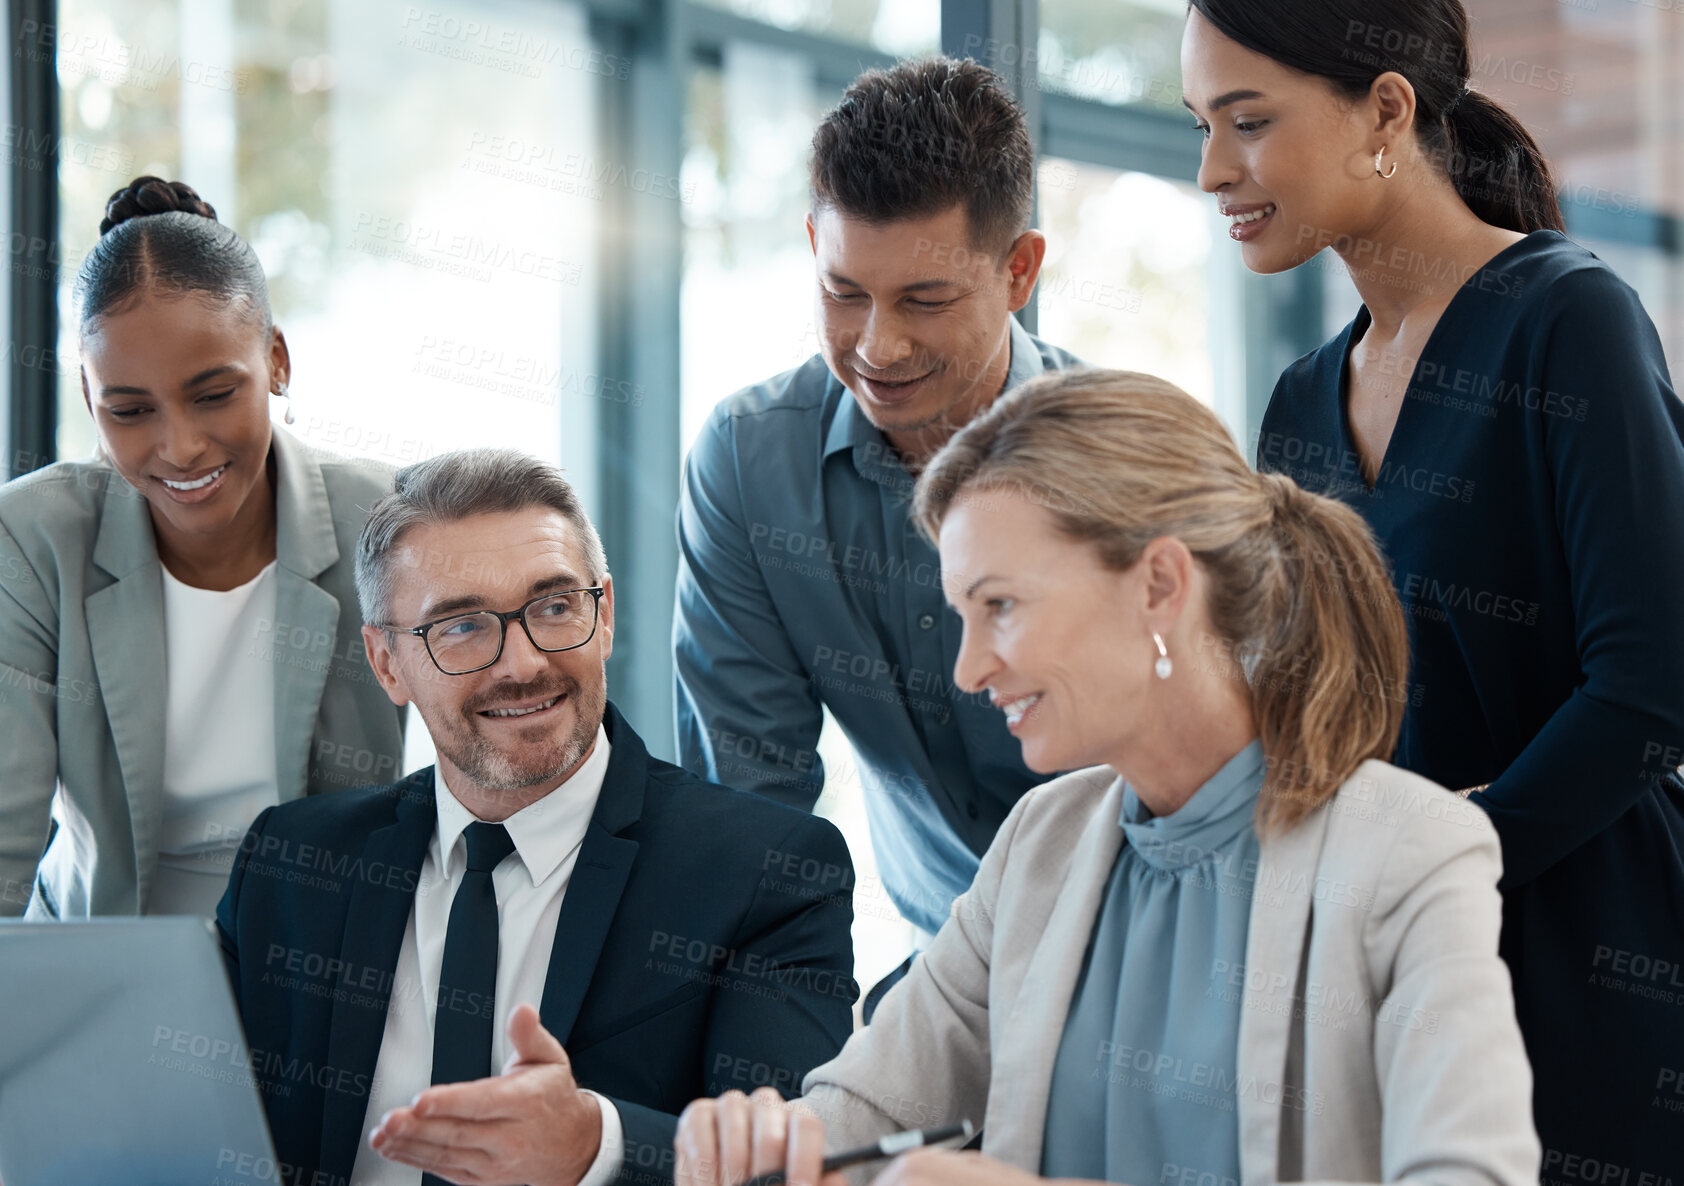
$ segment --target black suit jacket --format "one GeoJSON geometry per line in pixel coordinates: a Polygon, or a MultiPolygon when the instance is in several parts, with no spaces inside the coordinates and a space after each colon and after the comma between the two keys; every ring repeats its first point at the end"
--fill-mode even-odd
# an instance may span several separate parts
{"type": "MultiPolygon", "coordinates": [[[[852,865],[841,835],[828,823],[757,796],[705,782],[649,755],[641,740],[611,704],[604,723],[613,748],[601,793],[564,897],[540,1009],[544,1026],[565,1045],[579,1083],[615,1101],[626,1133],[622,1183],[670,1182],[676,1113],[693,1098],[768,1084],[792,1098],[807,1070],[835,1055],[852,1029],[852,865]]],[[[360,1140],[375,1119],[365,1114],[391,995],[395,969],[425,854],[436,828],[433,770],[429,767],[394,785],[300,799],[263,812],[246,837],[218,912],[221,942],[285,1181],[347,1184],[360,1140]]]]}

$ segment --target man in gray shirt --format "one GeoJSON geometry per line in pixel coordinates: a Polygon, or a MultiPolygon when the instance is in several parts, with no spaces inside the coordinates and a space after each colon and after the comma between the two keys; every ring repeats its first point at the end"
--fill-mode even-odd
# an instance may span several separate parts
{"type": "Polygon", "coordinates": [[[1030,298],[1044,256],[1045,236],[1029,228],[1034,192],[1033,151],[1021,110],[996,75],[973,62],[935,58],[861,75],[814,136],[808,233],[816,262],[816,320],[823,352],[791,371],[734,394],[716,407],[687,459],[678,520],[680,561],[674,634],[678,742],[682,765],[699,775],[810,810],[825,779],[815,748],[827,706],[858,754],[873,844],[885,888],[899,911],[925,933],[938,930],[1009,810],[1040,778],[1027,769],[999,711],[983,695],[962,693],[952,683],[961,622],[944,604],[938,555],[909,520],[910,492],[920,467],[956,432],[1012,386],[1079,360],[1030,336],[1012,317],[1030,298]]]}

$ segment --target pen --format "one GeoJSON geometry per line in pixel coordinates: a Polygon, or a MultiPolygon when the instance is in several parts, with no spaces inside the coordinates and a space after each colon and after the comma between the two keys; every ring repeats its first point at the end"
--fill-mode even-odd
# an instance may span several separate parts
{"type": "MultiPolygon", "coordinates": [[[[910,1150],[957,1139],[969,1139],[976,1130],[968,1119],[955,1124],[931,1129],[905,1131],[888,1135],[870,1145],[830,1155],[822,1162],[822,1173],[828,1173],[870,1161],[894,1157],[910,1150]]],[[[748,1179],[744,1186],[780,1186],[784,1181],[784,1171],[777,1170],[748,1179]]]]}

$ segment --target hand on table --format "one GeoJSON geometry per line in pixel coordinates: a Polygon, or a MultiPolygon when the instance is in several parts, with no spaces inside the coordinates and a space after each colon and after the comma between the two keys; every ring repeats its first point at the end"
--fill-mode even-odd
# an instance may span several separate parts
{"type": "MultiPolygon", "coordinates": [[[[763,1087],[749,1097],[733,1090],[714,1100],[693,1101],[681,1116],[676,1138],[675,1186],[738,1186],[750,1177],[783,1168],[787,1186],[847,1186],[841,1171],[821,1176],[825,1137],[822,1121],[805,1111],[800,1101],[785,1102],[773,1088],[763,1087]]],[[[979,1153],[920,1149],[891,1160],[875,1179],[875,1186],[1041,1186],[1042,1178],[979,1153]]]]}
{"type": "Polygon", "coordinates": [[[596,1159],[601,1137],[601,1110],[598,1102],[577,1087],[565,1049],[542,1026],[536,1009],[523,1003],[509,1016],[508,1031],[515,1055],[499,1077],[428,1087],[411,1106],[389,1111],[370,1135],[371,1147],[382,1156],[467,1186],[575,1186],[596,1159]]]}
{"type": "Polygon", "coordinates": [[[732,1090],[715,1099],[697,1099],[682,1112],[675,1138],[676,1159],[675,1186],[737,1186],[751,1177],[782,1168],[789,1186],[847,1186],[840,1172],[821,1177],[825,1138],[823,1123],[796,1103],[786,1102],[773,1087],[761,1087],[751,1096],[732,1090]]]}

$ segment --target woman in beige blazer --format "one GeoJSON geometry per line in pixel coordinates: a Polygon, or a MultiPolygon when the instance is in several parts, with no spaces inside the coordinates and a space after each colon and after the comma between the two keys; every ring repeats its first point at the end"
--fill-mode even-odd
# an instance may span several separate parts
{"type": "Polygon", "coordinates": [[[271,323],[264,276],[254,254],[188,186],[143,177],[115,195],[78,279],[84,390],[100,441],[100,460],[54,464],[0,487],[0,825],[0,915],[58,916],[213,911],[249,818],[269,803],[342,787],[393,781],[401,771],[402,719],[366,668],[352,574],[354,544],[373,502],[391,487],[390,469],[318,456],[270,422],[270,393],[284,394],[291,366],[283,335],[271,323]]]}
{"type": "Polygon", "coordinates": [[[725,1186],[777,1167],[797,1186],[818,1183],[820,1156],[896,1132],[970,1119],[984,1128],[980,1153],[921,1152],[893,1161],[880,1182],[1024,1184],[1044,1176],[1130,1181],[1139,1186],[1231,1186],[1277,1182],[1535,1184],[1541,1155],[1530,1117],[1531,1080],[1498,947],[1500,850],[1484,814],[1439,786],[1386,764],[1406,701],[1432,692],[1408,683],[1404,616],[1368,531],[1351,510],[1248,468],[1215,415],[1172,386],[1144,375],[1080,370],[1047,377],[1002,398],[935,457],[917,485],[918,520],[940,546],[946,592],[965,623],[955,685],[990,693],[1036,770],[1071,770],[1020,801],[934,943],[836,1059],[809,1074],[801,1102],[786,1109],[772,1091],[694,1102],[676,1136],[679,1184],[725,1186]]]}

